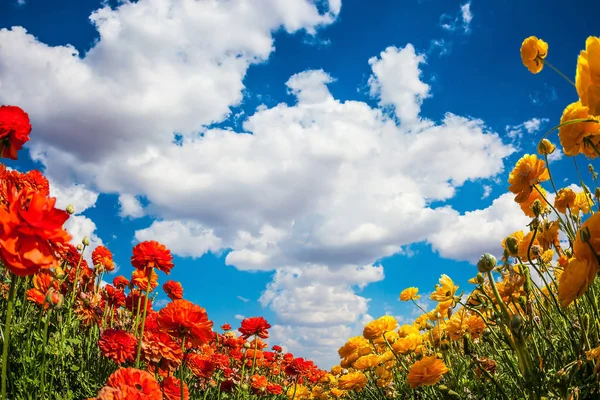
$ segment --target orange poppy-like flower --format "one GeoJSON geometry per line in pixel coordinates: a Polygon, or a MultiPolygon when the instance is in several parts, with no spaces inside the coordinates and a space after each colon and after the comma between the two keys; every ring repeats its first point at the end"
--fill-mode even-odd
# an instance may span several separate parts
{"type": "Polygon", "coordinates": [[[157,322],[160,328],[174,336],[190,339],[195,343],[200,344],[209,342],[213,337],[212,328],[213,322],[208,319],[205,309],[186,300],[174,300],[159,311],[157,322]]]}
{"type": "Polygon", "coordinates": [[[137,269],[133,271],[131,279],[131,283],[135,286],[141,290],[145,292],[148,287],[148,277],[150,274],[150,286],[149,291],[152,292],[158,285],[158,274],[152,269],[147,269],[137,270],[137,269]]]}
{"type": "Polygon", "coordinates": [[[546,58],[548,51],[548,44],[544,41],[534,36],[530,36],[523,41],[520,51],[523,64],[526,66],[531,73],[536,74],[542,70],[544,65],[544,59],[546,58]]]}
{"type": "Polygon", "coordinates": [[[2,157],[16,160],[18,152],[29,139],[29,135],[32,129],[28,115],[20,108],[16,106],[0,106],[0,149],[3,149],[0,158],[2,157]]]}
{"type": "Polygon", "coordinates": [[[368,379],[363,372],[352,372],[347,374],[340,377],[338,381],[338,388],[344,390],[353,390],[360,391],[368,384],[368,379]]]}
{"type": "Polygon", "coordinates": [[[361,347],[369,346],[369,341],[362,336],[356,336],[350,338],[338,351],[340,358],[345,358],[356,352],[361,347]]]}
{"type": "Polygon", "coordinates": [[[155,400],[162,400],[163,398],[160,386],[154,377],[149,372],[133,368],[120,368],[109,377],[105,386],[100,391],[98,395],[98,400],[155,400]]]}
{"type": "Polygon", "coordinates": [[[541,246],[537,237],[533,238],[534,232],[530,230],[525,237],[518,243],[518,256],[523,260],[528,260],[528,256],[532,259],[538,258],[537,257],[535,250],[536,247],[541,248],[541,246]],[[529,250],[531,246],[531,251],[529,250]]]}
{"type": "Polygon", "coordinates": [[[532,218],[536,217],[533,207],[535,201],[538,200],[540,205],[539,213],[541,214],[548,209],[548,204],[545,199],[547,195],[546,191],[540,186],[536,186],[530,193],[528,197],[522,202],[518,204],[524,213],[524,214],[532,218]]]}
{"type": "Polygon", "coordinates": [[[563,306],[568,306],[576,299],[580,298],[587,290],[589,286],[593,281],[597,272],[597,268],[593,261],[587,258],[578,259],[576,258],[571,258],[560,277],[558,288],[558,296],[563,306]]]}
{"type": "Polygon", "coordinates": [[[268,383],[267,377],[263,375],[254,374],[250,379],[252,389],[257,392],[261,392],[266,390],[268,383]]]}
{"type": "Polygon", "coordinates": [[[437,284],[434,292],[430,295],[430,299],[440,302],[444,302],[453,299],[455,294],[459,287],[447,275],[443,274],[439,280],[439,284],[437,284]]]}
{"type": "Polygon", "coordinates": [[[26,188],[36,192],[38,192],[48,197],[50,193],[49,182],[43,175],[40,171],[36,170],[32,170],[20,175],[19,173],[18,178],[17,185],[19,189],[26,188]]]}
{"type": "Polygon", "coordinates": [[[102,297],[107,303],[109,305],[116,308],[120,307],[124,305],[126,301],[126,297],[123,289],[117,289],[112,285],[108,284],[103,287],[102,293],[102,297]]]}
{"type": "Polygon", "coordinates": [[[559,237],[558,239],[559,231],[559,225],[558,221],[544,221],[539,225],[538,230],[536,237],[539,243],[543,250],[547,250],[553,247],[560,247],[559,237]]]}
{"type": "Polygon", "coordinates": [[[132,265],[137,269],[141,269],[156,268],[168,274],[169,274],[174,265],[172,261],[172,256],[170,250],[163,245],[155,241],[144,241],[134,246],[131,261],[132,265]]]}
{"type": "Polygon", "coordinates": [[[130,284],[129,280],[123,276],[118,276],[113,279],[113,284],[116,288],[121,289],[123,289],[130,284]]]}
{"type": "Polygon", "coordinates": [[[403,301],[417,300],[421,297],[418,293],[418,288],[414,287],[410,287],[403,290],[400,295],[400,300],[403,301]]]}
{"type": "Polygon", "coordinates": [[[48,269],[58,265],[54,250],[55,244],[67,244],[72,237],[62,228],[69,216],[66,212],[55,208],[56,199],[47,197],[41,193],[28,191],[24,189],[19,191],[14,187],[10,187],[7,196],[8,205],[5,207],[0,205],[0,257],[7,269],[16,275],[21,276],[32,275],[41,268],[48,269]]]}
{"type": "Polygon", "coordinates": [[[589,213],[591,208],[595,203],[591,195],[585,191],[577,193],[574,206],[572,206],[571,211],[574,215],[579,215],[580,211],[584,214],[589,213]]]}
{"type": "Polygon", "coordinates": [[[283,389],[281,385],[273,383],[268,383],[266,387],[266,392],[269,394],[274,395],[278,395],[283,393],[283,389]]]}
{"type": "Polygon", "coordinates": [[[135,357],[137,346],[137,340],[134,336],[127,332],[122,330],[106,329],[102,334],[98,342],[98,345],[103,355],[120,365],[127,361],[133,361],[135,357]]]}
{"type": "Polygon", "coordinates": [[[183,289],[181,283],[177,282],[178,281],[169,280],[163,285],[163,289],[169,298],[172,300],[182,299],[183,297],[183,289]]]}
{"type": "Polygon", "coordinates": [[[600,255],[600,213],[595,213],[584,222],[578,232],[573,245],[573,250],[575,258],[582,259],[587,259],[598,265],[598,261],[596,255],[600,255]],[[585,241],[582,236],[588,237],[585,241]]]}
{"type": "Polygon", "coordinates": [[[113,256],[109,249],[104,246],[97,246],[92,253],[92,260],[95,268],[99,269],[101,271],[114,271],[114,265],[113,256]]]}
{"type": "Polygon", "coordinates": [[[143,336],[142,345],[142,358],[148,365],[149,369],[153,372],[157,372],[161,375],[167,375],[177,369],[183,360],[183,353],[181,348],[181,344],[172,339],[171,336],[163,332],[153,332],[145,331],[143,336]]]}
{"type": "Polygon", "coordinates": [[[576,88],[581,102],[584,106],[588,107],[592,115],[600,116],[600,37],[589,36],[586,42],[586,50],[581,52],[578,61],[576,76],[576,88]]]}
{"type": "Polygon", "coordinates": [[[515,167],[510,174],[508,182],[510,185],[508,189],[513,193],[517,195],[515,200],[518,204],[526,200],[531,192],[533,186],[549,179],[549,173],[543,160],[538,159],[537,155],[532,155],[526,154],[518,161],[515,167]]]}
{"type": "Polygon", "coordinates": [[[567,208],[571,208],[574,206],[577,196],[572,189],[568,188],[563,188],[558,191],[554,202],[554,206],[556,210],[562,213],[566,213],[567,208]]]}
{"type": "Polygon", "coordinates": [[[46,309],[49,305],[46,301],[46,296],[48,291],[52,288],[55,290],[59,290],[58,282],[51,272],[47,270],[42,270],[35,274],[32,280],[34,287],[26,291],[26,296],[28,300],[35,303],[39,305],[45,305],[46,309]]]}
{"type": "Polygon", "coordinates": [[[215,371],[216,367],[215,363],[209,357],[195,353],[191,353],[186,358],[186,364],[191,371],[198,377],[208,379],[212,377],[215,371]]]}
{"type": "MultiPolygon", "coordinates": [[[[181,391],[180,380],[172,376],[168,376],[161,383],[161,387],[163,392],[164,400],[182,400],[181,395],[181,391]]],[[[189,400],[189,390],[187,384],[183,381],[183,400],[189,400]]]]}
{"type": "Polygon", "coordinates": [[[314,367],[314,363],[312,361],[306,360],[303,358],[294,358],[285,368],[285,373],[290,376],[297,376],[306,374],[314,367]]]}
{"type": "Polygon", "coordinates": [[[439,382],[445,373],[449,371],[443,361],[434,356],[427,356],[412,365],[407,376],[407,381],[412,389],[422,386],[428,386],[433,385],[439,382]]]}
{"type": "Polygon", "coordinates": [[[382,337],[385,333],[395,330],[398,326],[397,320],[394,317],[386,315],[381,317],[366,324],[363,330],[363,335],[365,339],[370,340],[378,339],[382,337]]]}
{"type": "Polygon", "coordinates": [[[254,335],[264,339],[269,337],[267,330],[272,326],[262,317],[252,317],[244,319],[241,323],[241,327],[237,330],[242,334],[242,338],[246,339],[254,335]]]}
{"type": "MultiPolygon", "coordinates": [[[[588,146],[584,143],[584,139],[593,135],[598,135],[600,132],[600,123],[592,122],[581,122],[574,123],[560,127],[558,135],[565,154],[569,156],[575,156],[581,153],[585,153],[589,156],[592,156],[590,149],[585,150],[588,146]]],[[[598,119],[589,114],[589,108],[585,106],[579,101],[569,104],[565,109],[561,118],[561,124],[578,119],[588,119],[593,120],[598,119]]]]}

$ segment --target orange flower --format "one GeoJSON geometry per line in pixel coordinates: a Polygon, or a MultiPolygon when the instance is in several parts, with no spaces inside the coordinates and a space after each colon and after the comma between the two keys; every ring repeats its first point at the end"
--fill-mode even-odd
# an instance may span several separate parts
{"type": "Polygon", "coordinates": [[[385,333],[393,331],[398,327],[397,321],[394,317],[386,315],[381,317],[366,324],[363,330],[363,337],[368,340],[372,340],[381,338],[385,333]]]}
{"type": "Polygon", "coordinates": [[[269,337],[267,330],[272,326],[262,317],[252,317],[244,319],[241,323],[241,327],[237,330],[242,334],[242,338],[246,339],[254,335],[264,339],[269,337]]]}
{"type": "Polygon", "coordinates": [[[420,295],[418,295],[418,288],[414,287],[410,287],[403,290],[400,295],[400,299],[401,301],[405,301],[416,300],[420,298],[420,295]]]}
{"type": "Polygon", "coordinates": [[[177,282],[178,281],[169,280],[163,285],[163,289],[167,295],[171,300],[182,299],[183,295],[183,289],[181,283],[177,282]]]}
{"type": "Polygon", "coordinates": [[[129,280],[123,276],[118,276],[113,279],[113,284],[116,288],[120,289],[124,289],[128,284],[129,286],[129,280]]]}
{"type": "Polygon", "coordinates": [[[29,289],[26,294],[28,300],[40,305],[44,305],[45,310],[49,306],[45,301],[47,292],[49,291],[51,287],[56,290],[59,290],[58,282],[50,271],[46,270],[42,270],[33,276],[33,288],[29,289]]]}
{"type": "Polygon", "coordinates": [[[172,339],[167,333],[161,332],[153,332],[145,331],[142,343],[142,355],[143,359],[148,365],[150,372],[157,372],[161,375],[167,375],[177,369],[182,362],[183,356],[181,345],[172,339]]]}
{"type": "Polygon", "coordinates": [[[31,126],[28,115],[20,108],[16,106],[0,106],[0,149],[2,149],[1,157],[17,160],[17,153],[29,139],[29,135],[31,131],[31,126]]]}
{"type": "Polygon", "coordinates": [[[598,263],[596,255],[600,255],[600,213],[595,213],[584,222],[578,232],[573,246],[574,258],[591,260],[597,267],[598,263]],[[587,243],[582,239],[582,233],[590,237],[587,243]]]}
{"type": "Polygon", "coordinates": [[[584,258],[584,259],[571,258],[560,277],[558,288],[558,294],[562,304],[565,307],[569,305],[576,299],[581,297],[587,290],[589,286],[593,281],[597,273],[597,269],[592,260],[584,258]]]}
{"type": "Polygon", "coordinates": [[[254,391],[259,392],[265,391],[268,383],[267,377],[262,375],[254,374],[251,378],[251,386],[254,391]]]}
{"type": "Polygon", "coordinates": [[[546,197],[546,191],[540,186],[536,187],[540,190],[533,189],[525,200],[519,204],[523,212],[529,217],[534,218],[535,214],[532,207],[535,201],[535,200],[539,200],[541,205],[540,214],[547,210],[548,204],[544,198],[546,197]]]}
{"type": "Polygon", "coordinates": [[[137,269],[157,268],[167,274],[169,274],[174,265],[172,261],[172,256],[170,251],[163,245],[155,241],[145,241],[137,244],[133,249],[133,253],[131,260],[132,265],[137,269]]]}
{"type": "Polygon", "coordinates": [[[368,384],[368,380],[364,373],[360,372],[353,372],[347,374],[340,377],[338,383],[338,388],[344,390],[353,390],[360,391],[368,384]]]}
{"type": "Polygon", "coordinates": [[[32,275],[41,268],[48,269],[58,265],[54,250],[55,244],[65,244],[69,242],[71,237],[62,227],[69,216],[66,212],[55,208],[56,199],[48,197],[38,192],[31,192],[24,189],[19,191],[14,187],[10,187],[7,196],[8,205],[5,207],[0,204],[0,257],[7,269],[16,275],[21,276],[32,275]]]}
{"type": "Polygon", "coordinates": [[[455,294],[459,287],[458,285],[455,285],[453,281],[447,275],[443,274],[440,278],[435,290],[430,296],[430,299],[440,302],[448,301],[453,299],[455,294]]]}
{"type": "Polygon", "coordinates": [[[212,377],[215,371],[216,365],[209,357],[194,353],[190,353],[186,358],[186,364],[191,371],[198,377],[207,379],[212,377]]]}
{"type": "Polygon", "coordinates": [[[150,293],[158,286],[158,276],[154,269],[149,269],[137,270],[137,269],[133,271],[131,281],[132,284],[141,290],[145,292],[148,286],[148,274],[151,274],[150,285],[150,293]]]}
{"type": "Polygon", "coordinates": [[[443,361],[434,356],[427,356],[412,365],[407,376],[407,381],[412,389],[422,386],[428,386],[433,385],[439,382],[444,374],[450,370],[445,365],[443,361]]]}
{"type": "Polygon", "coordinates": [[[518,204],[526,200],[531,192],[533,186],[549,179],[549,174],[544,161],[539,159],[536,155],[532,155],[526,154],[518,161],[515,167],[509,176],[509,190],[517,195],[515,200],[518,204]]]}
{"type": "Polygon", "coordinates": [[[541,248],[540,244],[537,238],[533,239],[533,231],[531,231],[518,243],[518,256],[523,260],[528,260],[528,256],[532,259],[536,259],[536,254],[534,250],[536,246],[541,248]],[[531,245],[531,251],[529,250],[531,245]]]}
{"type": "MultiPolygon", "coordinates": [[[[161,383],[161,387],[164,395],[164,400],[181,400],[181,393],[180,380],[173,377],[174,376],[169,376],[164,379],[161,383]]],[[[189,400],[189,391],[188,387],[184,381],[184,392],[183,390],[184,395],[183,400],[189,400]]]]}
{"type": "Polygon", "coordinates": [[[98,345],[104,356],[114,361],[118,364],[122,364],[127,361],[133,361],[136,353],[137,340],[134,336],[127,332],[122,330],[106,329],[102,334],[98,342],[98,345]]]}
{"type": "MultiPolygon", "coordinates": [[[[581,122],[567,125],[560,127],[558,136],[563,147],[565,155],[571,156],[575,156],[583,152],[591,156],[590,150],[586,151],[586,146],[583,139],[592,135],[596,135],[600,133],[600,124],[595,122],[581,122]]],[[[590,115],[588,107],[584,106],[579,100],[571,104],[566,107],[561,118],[561,124],[578,119],[595,119],[590,115]]]]}
{"type": "Polygon", "coordinates": [[[575,203],[577,195],[573,191],[572,189],[568,188],[563,188],[558,191],[554,202],[554,206],[556,210],[562,213],[566,213],[567,208],[572,208],[575,203]]]}
{"type": "Polygon", "coordinates": [[[536,74],[542,70],[544,65],[544,59],[546,58],[548,51],[548,44],[544,41],[534,36],[530,36],[523,41],[520,52],[522,61],[531,73],[536,74]]]}
{"type": "Polygon", "coordinates": [[[206,311],[201,307],[186,300],[175,300],[159,311],[157,322],[160,328],[174,336],[179,337],[184,337],[192,340],[192,342],[200,344],[210,341],[213,337],[212,328],[213,322],[208,320],[206,311]]]}
{"type": "Polygon", "coordinates": [[[98,400],[130,400],[134,399],[155,400],[162,400],[162,395],[159,383],[156,380],[149,372],[133,368],[120,368],[109,377],[105,386],[100,391],[98,395],[98,400]]]}
{"type": "Polygon", "coordinates": [[[105,270],[108,271],[114,271],[114,265],[112,253],[111,254],[110,250],[103,246],[97,246],[92,253],[92,260],[95,268],[99,269],[101,271],[105,270]]]}
{"type": "Polygon", "coordinates": [[[586,50],[581,52],[578,61],[576,77],[576,88],[582,104],[590,109],[590,113],[597,116],[600,116],[600,38],[591,36],[586,41],[586,50]]]}

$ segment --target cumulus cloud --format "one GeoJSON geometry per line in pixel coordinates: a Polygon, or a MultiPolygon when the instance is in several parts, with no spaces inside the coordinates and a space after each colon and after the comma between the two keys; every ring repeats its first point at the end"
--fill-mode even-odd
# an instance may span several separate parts
{"type": "MultiPolygon", "coordinates": [[[[277,314],[273,337],[286,340],[289,348],[302,355],[331,353],[355,328],[369,319],[367,298],[361,295],[360,288],[384,278],[383,268],[374,261],[396,253],[412,243],[428,240],[442,256],[471,260],[470,247],[455,239],[441,236],[441,232],[468,232],[475,220],[485,220],[491,226],[506,218],[496,209],[507,207],[501,199],[480,214],[460,214],[448,206],[430,206],[450,199],[464,182],[494,177],[503,171],[503,160],[515,150],[480,120],[447,113],[437,122],[420,116],[421,104],[432,94],[419,69],[426,58],[411,46],[390,47],[369,60],[372,70],[368,85],[380,108],[361,102],[336,100],[327,86],[335,80],[324,70],[308,70],[291,76],[286,85],[295,103],[259,107],[238,130],[206,128],[229,117],[231,108],[242,101],[243,79],[250,65],[266,61],[273,50],[273,31],[316,33],[318,29],[335,21],[342,2],[330,0],[324,13],[308,0],[259,0],[250,9],[241,2],[198,2],[190,0],[142,0],[97,10],[90,16],[100,35],[96,45],[82,56],[71,46],[47,46],[19,27],[0,30],[0,102],[19,104],[31,114],[37,137],[30,146],[31,157],[43,163],[52,179],[63,182],[73,177],[98,193],[118,193],[122,216],[135,218],[146,214],[156,218],[149,226],[136,232],[136,240],[157,239],[181,256],[198,257],[208,251],[231,250],[225,261],[241,270],[275,271],[259,301],[277,314]]],[[[502,229],[490,229],[474,238],[478,245],[500,241],[502,229]]],[[[74,227],[79,235],[93,228],[82,216],[74,227]]]]}

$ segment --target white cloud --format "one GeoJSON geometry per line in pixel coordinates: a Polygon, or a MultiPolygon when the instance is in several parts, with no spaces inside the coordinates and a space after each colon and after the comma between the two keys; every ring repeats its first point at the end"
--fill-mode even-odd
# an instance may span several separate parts
{"type": "Polygon", "coordinates": [[[564,155],[564,154],[560,148],[558,147],[556,147],[553,153],[549,154],[548,157],[548,162],[551,163],[562,159],[564,155]]]}
{"type": "Polygon", "coordinates": [[[250,301],[250,300],[241,296],[237,296],[237,300],[238,299],[246,303],[250,301]]]}
{"type": "Polygon", "coordinates": [[[234,318],[238,320],[242,320],[246,318],[244,316],[240,314],[236,314],[235,316],[234,314],[234,318]]]}
{"type": "Polygon", "coordinates": [[[450,54],[452,47],[452,42],[444,39],[437,39],[432,41],[431,39],[429,49],[427,53],[432,54],[437,53],[439,57],[450,54]]]}
{"type": "MultiPolygon", "coordinates": [[[[286,84],[297,103],[260,107],[243,123],[243,132],[205,127],[229,117],[231,107],[242,102],[243,79],[250,65],[265,61],[273,50],[273,32],[281,28],[315,35],[317,28],[332,22],[340,9],[341,1],[329,1],[329,12],[321,14],[309,0],[260,0],[249,9],[243,2],[197,2],[189,0],[142,0],[113,9],[106,7],[93,13],[92,20],[101,35],[96,45],[82,57],[70,46],[47,47],[21,28],[0,30],[0,102],[19,104],[30,114],[37,133],[29,148],[34,159],[42,161],[52,179],[66,181],[72,176],[98,192],[119,194],[122,214],[133,218],[144,212],[138,199],[143,197],[146,211],[157,218],[149,227],[136,232],[136,240],[158,239],[180,256],[199,257],[206,252],[232,249],[225,261],[241,270],[275,271],[274,277],[259,300],[277,314],[277,330],[303,355],[325,346],[336,347],[352,329],[369,319],[367,298],[360,295],[360,287],[383,279],[383,268],[373,265],[375,260],[397,253],[405,246],[428,239],[443,256],[464,258],[464,252],[453,251],[438,233],[466,227],[473,217],[461,216],[449,207],[431,207],[431,203],[450,199],[464,182],[492,178],[503,171],[503,160],[514,150],[480,120],[446,113],[439,123],[420,117],[421,104],[430,94],[430,86],[421,79],[420,64],[426,60],[409,44],[402,48],[390,47],[371,60],[370,90],[383,107],[392,107],[400,124],[381,110],[361,101],[337,101],[326,86],[335,80],[324,71],[305,71],[291,77],[286,84]],[[172,143],[175,131],[181,135],[180,143],[172,143]]],[[[81,218],[74,228],[81,233],[92,226],[81,218]]],[[[503,220],[506,216],[483,210],[487,217],[503,220]]]]}
{"type": "Polygon", "coordinates": [[[139,200],[135,196],[128,194],[120,194],[118,199],[120,206],[119,215],[124,218],[126,217],[137,218],[144,216],[145,212],[139,200]]]}
{"type": "Polygon", "coordinates": [[[471,30],[471,23],[473,19],[473,15],[471,9],[471,1],[461,5],[458,13],[454,16],[447,14],[443,14],[440,18],[440,26],[444,29],[450,31],[456,31],[461,30],[465,33],[469,33],[471,30]]]}
{"type": "Polygon", "coordinates": [[[63,185],[51,179],[49,180],[50,186],[50,196],[57,198],[56,207],[64,210],[69,205],[73,205],[76,214],[80,214],[90,208],[94,207],[96,203],[99,194],[89,189],[84,185],[78,184],[63,185]]]}
{"type": "Polygon", "coordinates": [[[455,212],[452,221],[447,224],[444,230],[430,235],[428,239],[432,246],[442,257],[468,261],[475,263],[483,253],[487,252],[497,255],[501,255],[501,240],[515,231],[524,229],[530,220],[515,202],[513,193],[505,193],[499,197],[487,208],[466,213],[461,215],[455,212]]]}
{"type": "Polygon", "coordinates": [[[493,189],[491,185],[483,185],[482,187],[483,189],[483,193],[481,198],[484,199],[488,198],[491,193],[493,189]]]}
{"type": "Polygon", "coordinates": [[[525,132],[529,134],[534,134],[538,132],[542,129],[545,124],[549,122],[549,118],[533,118],[517,125],[507,125],[505,129],[508,136],[513,142],[518,143],[522,139],[525,132]]]}

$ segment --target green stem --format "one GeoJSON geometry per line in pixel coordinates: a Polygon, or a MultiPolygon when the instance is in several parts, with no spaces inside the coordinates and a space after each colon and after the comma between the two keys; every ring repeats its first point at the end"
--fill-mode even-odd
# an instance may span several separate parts
{"type": "Polygon", "coordinates": [[[80,269],[80,267],[86,247],[86,245],[83,245],[82,251],[76,268],[76,274],[75,279],[73,285],[71,300],[70,315],[73,308],[73,304],[75,300],[76,291],[79,277],[80,269]]]}
{"type": "Polygon", "coordinates": [[[153,270],[151,267],[148,272],[148,279],[146,291],[146,297],[144,303],[143,318],[142,316],[141,329],[139,335],[138,345],[137,349],[136,360],[136,368],[139,368],[139,364],[141,352],[142,343],[146,317],[149,295],[151,284],[151,279],[153,270]]]}
{"type": "MultiPolygon", "coordinates": [[[[44,324],[43,336],[42,345],[42,352],[41,375],[41,398],[44,399],[45,389],[45,376],[46,354],[46,349],[48,334],[48,327],[50,323],[50,320],[52,309],[50,309],[47,315],[46,320],[44,324]]],[[[44,304],[42,307],[46,306],[44,304]]]]}
{"type": "Polygon", "coordinates": [[[14,299],[16,291],[17,277],[11,273],[11,279],[5,323],[5,328],[2,358],[2,367],[1,388],[2,400],[8,400],[7,393],[7,384],[8,362],[8,355],[10,336],[10,331],[13,309],[14,299]]]}
{"type": "Polygon", "coordinates": [[[541,59],[545,66],[546,65],[552,69],[563,78],[569,82],[572,86],[576,87],[575,83],[571,80],[559,70],[547,61],[545,59],[541,59]]]}
{"type": "Polygon", "coordinates": [[[181,400],[184,400],[184,385],[183,374],[185,359],[185,334],[182,338],[182,356],[183,354],[182,362],[180,366],[179,373],[180,383],[179,381],[180,387],[180,396],[181,400]]]}

